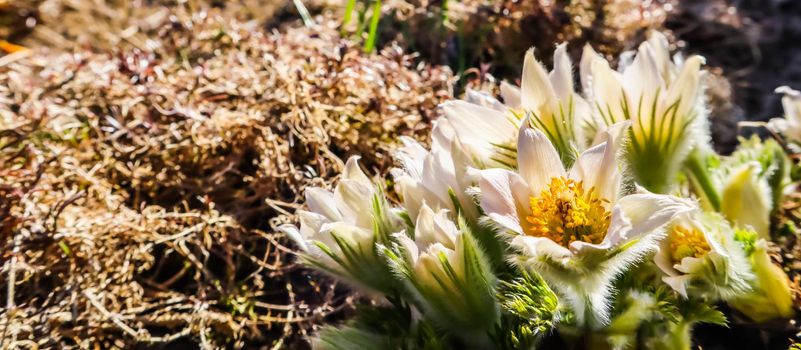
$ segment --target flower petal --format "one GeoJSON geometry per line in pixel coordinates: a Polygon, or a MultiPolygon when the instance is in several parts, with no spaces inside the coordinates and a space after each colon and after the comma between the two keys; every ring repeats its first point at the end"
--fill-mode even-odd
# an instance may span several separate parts
{"type": "Polygon", "coordinates": [[[334,198],[334,194],[327,190],[317,187],[310,187],[305,190],[305,196],[307,205],[311,211],[322,215],[331,221],[342,221],[342,215],[338,209],[334,198]]]}
{"type": "Polygon", "coordinates": [[[547,187],[553,177],[565,177],[565,169],[560,159],[559,154],[547,136],[542,132],[536,129],[528,127],[526,121],[520,129],[518,141],[518,167],[520,176],[526,181],[534,192],[538,193],[547,187]]]}
{"type": "Polygon", "coordinates": [[[626,103],[621,75],[610,68],[609,64],[606,60],[600,59],[596,60],[594,59],[588,64],[591,64],[591,77],[590,81],[593,99],[595,103],[595,107],[601,115],[600,119],[607,125],[611,125],[625,120],[624,103],[626,103]]]}
{"type": "Polygon", "coordinates": [[[425,248],[438,242],[451,249],[455,249],[456,237],[458,233],[458,229],[454,223],[447,218],[447,210],[440,210],[435,213],[430,207],[424,204],[420,211],[415,224],[415,242],[421,247],[425,248]]]}
{"type": "Polygon", "coordinates": [[[642,123],[651,120],[645,117],[651,114],[645,111],[650,108],[655,101],[656,95],[658,91],[664,92],[665,83],[662,78],[659,72],[654,50],[648,41],[640,45],[637,55],[631,65],[623,73],[623,82],[628,100],[628,104],[632,110],[633,118],[645,118],[642,123]]]}
{"type": "Polygon", "coordinates": [[[477,171],[479,180],[478,182],[481,193],[481,206],[486,214],[495,222],[516,233],[521,234],[524,232],[521,224],[521,218],[528,214],[530,207],[527,202],[531,195],[530,189],[523,179],[517,173],[502,169],[490,169],[477,171]]]}
{"type": "Polygon", "coordinates": [[[583,152],[570,171],[570,177],[576,180],[583,181],[585,188],[595,188],[596,193],[602,198],[608,200],[612,203],[617,200],[621,184],[621,173],[618,167],[617,155],[624,129],[629,126],[629,122],[622,122],[612,126],[603,132],[599,134],[599,138],[604,138],[603,142],[583,152]]]}
{"type": "Polygon", "coordinates": [[[342,214],[342,221],[362,227],[372,227],[373,205],[373,198],[375,194],[375,190],[371,185],[365,186],[362,179],[356,180],[346,179],[341,179],[335,190],[334,195],[335,202],[337,207],[342,214]]]}
{"type": "Polygon", "coordinates": [[[525,236],[521,235],[516,237],[512,240],[511,245],[519,250],[520,254],[526,257],[533,257],[546,256],[557,261],[569,258],[573,255],[571,251],[547,238],[541,237],[525,236]]]}
{"type": "Polygon", "coordinates": [[[632,229],[624,239],[631,239],[650,232],[664,225],[677,215],[691,211],[698,207],[694,203],[688,200],[668,195],[662,195],[645,192],[625,196],[618,200],[616,206],[620,208],[632,225],[632,229]]]}
{"type": "Polygon", "coordinates": [[[296,226],[289,224],[285,224],[278,227],[278,231],[282,232],[304,252],[308,252],[309,250],[306,240],[304,239],[296,226]]]}
{"type": "Polygon", "coordinates": [[[553,70],[549,75],[549,79],[553,88],[556,97],[565,107],[569,104],[574,92],[572,70],[571,62],[566,50],[566,43],[557,45],[554,55],[554,65],[553,70]]]}
{"type": "Polygon", "coordinates": [[[507,107],[495,98],[485,92],[468,89],[466,92],[465,100],[470,103],[504,112],[507,112],[507,107]]]}
{"type": "Polygon", "coordinates": [[[504,81],[500,85],[500,94],[504,102],[504,104],[511,108],[516,109],[521,108],[521,92],[520,88],[504,81]]]}
{"type": "MultiPolygon", "coordinates": [[[[702,57],[695,55],[685,61],[679,74],[675,81],[670,85],[666,98],[666,103],[671,104],[678,101],[679,103],[677,114],[680,118],[687,118],[692,116],[692,111],[698,104],[698,100],[704,95],[700,93],[701,85],[701,65],[705,62],[702,57]]],[[[667,106],[662,106],[662,108],[667,108],[667,106]]]]}
{"type": "Polygon", "coordinates": [[[542,64],[536,60],[533,49],[529,49],[525,55],[521,88],[521,105],[523,109],[537,111],[545,104],[551,101],[556,101],[556,95],[547,72],[542,64]]]}
{"type": "Polygon", "coordinates": [[[471,140],[483,140],[494,143],[500,143],[505,142],[514,137],[516,126],[511,122],[506,114],[497,110],[458,100],[443,103],[441,107],[444,111],[445,117],[449,122],[463,142],[471,140]]]}
{"type": "Polygon", "coordinates": [[[442,104],[441,106],[450,125],[460,140],[480,163],[491,164],[496,145],[502,145],[507,144],[514,139],[518,127],[506,113],[493,109],[469,103],[465,101],[450,101],[442,104]]]}
{"type": "Polygon", "coordinates": [[[367,176],[361,169],[358,164],[359,156],[351,156],[348,160],[342,173],[341,179],[347,180],[351,180],[357,182],[362,185],[368,187],[372,187],[373,185],[371,181],[367,176]]]}

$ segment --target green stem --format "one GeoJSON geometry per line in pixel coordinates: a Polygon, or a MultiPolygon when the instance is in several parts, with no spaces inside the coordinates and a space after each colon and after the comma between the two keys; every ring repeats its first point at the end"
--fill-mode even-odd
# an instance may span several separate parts
{"type": "Polygon", "coordinates": [[[696,149],[691,152],[684,164],[686,173],[691,179],[694,185],[696,193],[704,198],[711,207],[716,211],[720,211],[721,201],[720,196],[712,181],[709,168],[702,157],[701,152],[696,149]]]}

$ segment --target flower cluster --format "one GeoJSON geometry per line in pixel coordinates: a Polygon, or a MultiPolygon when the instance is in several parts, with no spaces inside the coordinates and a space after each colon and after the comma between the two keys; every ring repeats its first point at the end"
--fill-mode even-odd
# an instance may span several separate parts
{"type": "MultiPolygon", "coordinates": [[[[402,139],[392,184],[401,201],[393,205],[359,167],[355,157],[347,161],[339,183],[333,192],[319,188],[307,189],[308,211],[299,211],[300,227],[286,226],[282,229],[302,247],[304,261],[372,294],[377,302],[343,327],[324,329],[315,343],[328,348],[376,347],[425,348],[460,346],[480,348],[531,348],[554,328],[564,340],[612,348],[641,347],[689,348],[691,326],[699,322],[726,323],[724,315],[713,307],[723,301],[757,322],[794,315],[788,277],[770,261],[771,215],[791,185],[786,151],[774,140],[743,139],[739,149],[729,156],[716,155],[709,144],[701,57],[671,57],[667,40],[657,32],[635,52],[622,56],[617,70],[588,46],[579,65],[580,92],[574,84],[573,68],[564,45],[557,46],[550,73],[529,50],[525,56],[520,88],[502,82],[500,100],[483,92],[468,91],[464,99],[443,103],[444,117],[434,124],[430,149],[411,139],[402,139]]],[[[787,121],[771,123],[789,139],[801,140],[797,92],[786,92],[787,121]]]]}

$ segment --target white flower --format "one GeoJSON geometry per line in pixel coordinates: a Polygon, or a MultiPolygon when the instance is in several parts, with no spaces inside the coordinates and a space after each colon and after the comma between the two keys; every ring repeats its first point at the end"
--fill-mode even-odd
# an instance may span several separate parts
{"type": "Polygon", "coordinates": [[[585,148],[585,139],[582,126],[589,114],[590,110],[588,105],[582,97],[576,93],[573,85],[572,66],[566,50],[566,44],[557,45],[553,58],[554,64],[553,70],[549,73],[543,65],[535,59],[533,49],[529,50],[525,56],[520,89],[508,84],[501,84],[502,97],[512,109],[520,111],[530,118],[532,125],[544,132],[555,146],[563,160],[568,163],[572,162],[578,152],[585,148]]]}
{"type": "MultiPolygon", "coordinates": [[[[435,138],[430,151],[426,149],[416,141],[407,137],[400,137],[403,145],[395,154],[395,158],[401,163],[401,167],[390,170],[394,178],[396,189],[401,196],[404,206],[412,220],[416,219],[421,207],[425,204],[436,209],[446,209],[455,214],[460,213],[467,218],[474,220],[478,217],[478,209],[472,199],[467,195],[466,190],[471,184],[466,175],[466,169],[472,164],[458,139],[447,136],[440,136],[435,138]],[[442,142],[449,142],[444,146],[442,142]]],[[[443,135],[443,130],[444,123],[437,123],[434,129],[435,135],[443,135]]]]}
{"type": "MultiPolygon", "coordinates": [[[[300,247],[309,263],[317,267],[373,289],[381,290],[387,286],[388,270],[381,271],[382,259],[375,250],[375,245],[380,238],[381,232],[376,232],[376,227],[393,226],[400,220],[390,212],[376,212],[374,204],[380,200],[378,190],[358,166],[358,157],[351,157],[347,162],[338,184],[333,192],[317,187],[307,188],[305,192],[306,201],[309,211],[301,210],[297,212],[300,223],[300,229],[292,225],[284,225],[279,228],[300,247]]],[[[383,230],[394,230],[392,227],[383,230]]]]}
{"type": "Polygon", "coordinates": [[[498,315],[498,309],[493,297],[494,280],[489,263],[469,232],[456,226],[449,218],[446,210],[434,211],[424,204],[416,221],[413,238],[403,233],[394,234],[400,256],[391,251],[386,251],[397,273],[406,279],[412,293],[427,316],[439,325],[471,338],[471,332],[477,330],[488,330],[493,326],[498,315]]]}
{"type": "Polygon", "coordinates": [[[707,142],[706,112],[703,102],[702,72],[700,68],[704,61],[701,56],[693,56],[685,61],[670,61],[667,38],[655,32],[648,41],[642,44],[630,65],[621,65],[621,73],[611,69],[608,62],[587,46],[582,57],[581,68],[581,79],[585,94],[595,111],[594,121],[597,131],[624,120],[632,120],[627,153],[632,172],[638,182],[650,190],[662,193],[668,192],[682,163],[692,148],[707,142]]]}
{"type": "Polygon", "coordinates": [[[557,151],[543,132],[523,125],[518,141],[518,172],[501,169],[479,170],[482,208],[491,220],[515,236],[511,244],[521,252],[516,262],[539,273],[572,304],[579,323],[589,322],[593,327],[608,320],[608,308],[611,280],[648,252],[655,249],[655,232],[677,213],[691,208],[690,204],[675,197],[645,193],[621,195],[621,177],[617,162],[616,151],[623,125],[615,125],[606,132],[605,141],[581,154],[569,172],[564,168],[557,151]]]}
{"type": "Polygon", "coordinates": [[[776,89],[776,93],[783,93],[782,103],[784,111],[784,118],[775,118],[770,120],[768,124],[769,128],[784,135],[790,141],[797,143],[801,143],[801,92],[793,89],[787,86],[783,86],[776,89]]]}
{"type": "MultiPolygon", "coordinates": [[[[474,166],[480,168],[514,166],[510,162],[515,160],[509,157],[508,152],[509,146],[514,144],[520,120],[510,112],[497,109],[497,105],[490,104],[490,106],[473,103],[463,100],[456,100],[446,102],[440,105],[444,113],[444,118],[437,121],[436,130],[432,131],[434,142],[438,142],[445,147],[449,147],[457,137],[467,158],[474,166]]],[[[470,100],[476,102],[475,97],[470,100]]]]}
{"type": "Polygon", "coordinates": [[[753,276],[744,252],[734,239],[734,231],[725,219],[715,213],[704,213],[699,210],[678,216],[669,226],[666,237],[661,241],[659,250],[654,259],[656,264],[665,275],[662,280],[685,297],[691,296],[716,299],[729,299],[749,290],[749,281],[753,276]]]}

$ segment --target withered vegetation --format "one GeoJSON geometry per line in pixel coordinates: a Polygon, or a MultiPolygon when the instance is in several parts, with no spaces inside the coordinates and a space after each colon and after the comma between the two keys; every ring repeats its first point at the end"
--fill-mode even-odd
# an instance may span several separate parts
{"type": "Polygon", "coordinates": [[[305,185],[329,186],[341,168],[343,157],[361,153],[365,169],[381,175],[392,164],[387,154],[398,134],[422,137],[437,112],[436,105],[451,95],[452,76],[449,70],[417,63],[396,46],[387,46],[379,54],[364,55],[359,47],[339,37],[336,24],[320,16],[316,26],[266,32],[252,23],[232,21],[214,12],[173,11],[159,20],[146,42],[121,41],[116,50],[105,52],[22,51],[0,58],[0,235],[2,245],[0,336],[4,346],[75,347],[125,347],[181,341],[211,346],[271,345],[277,348],[296,341],[322,319],[349,308],[349,295],[333,282],[297,266],[287,239],[273,231],[277,224],[291,220],[290,214],[301,205],[305,185]]]}

